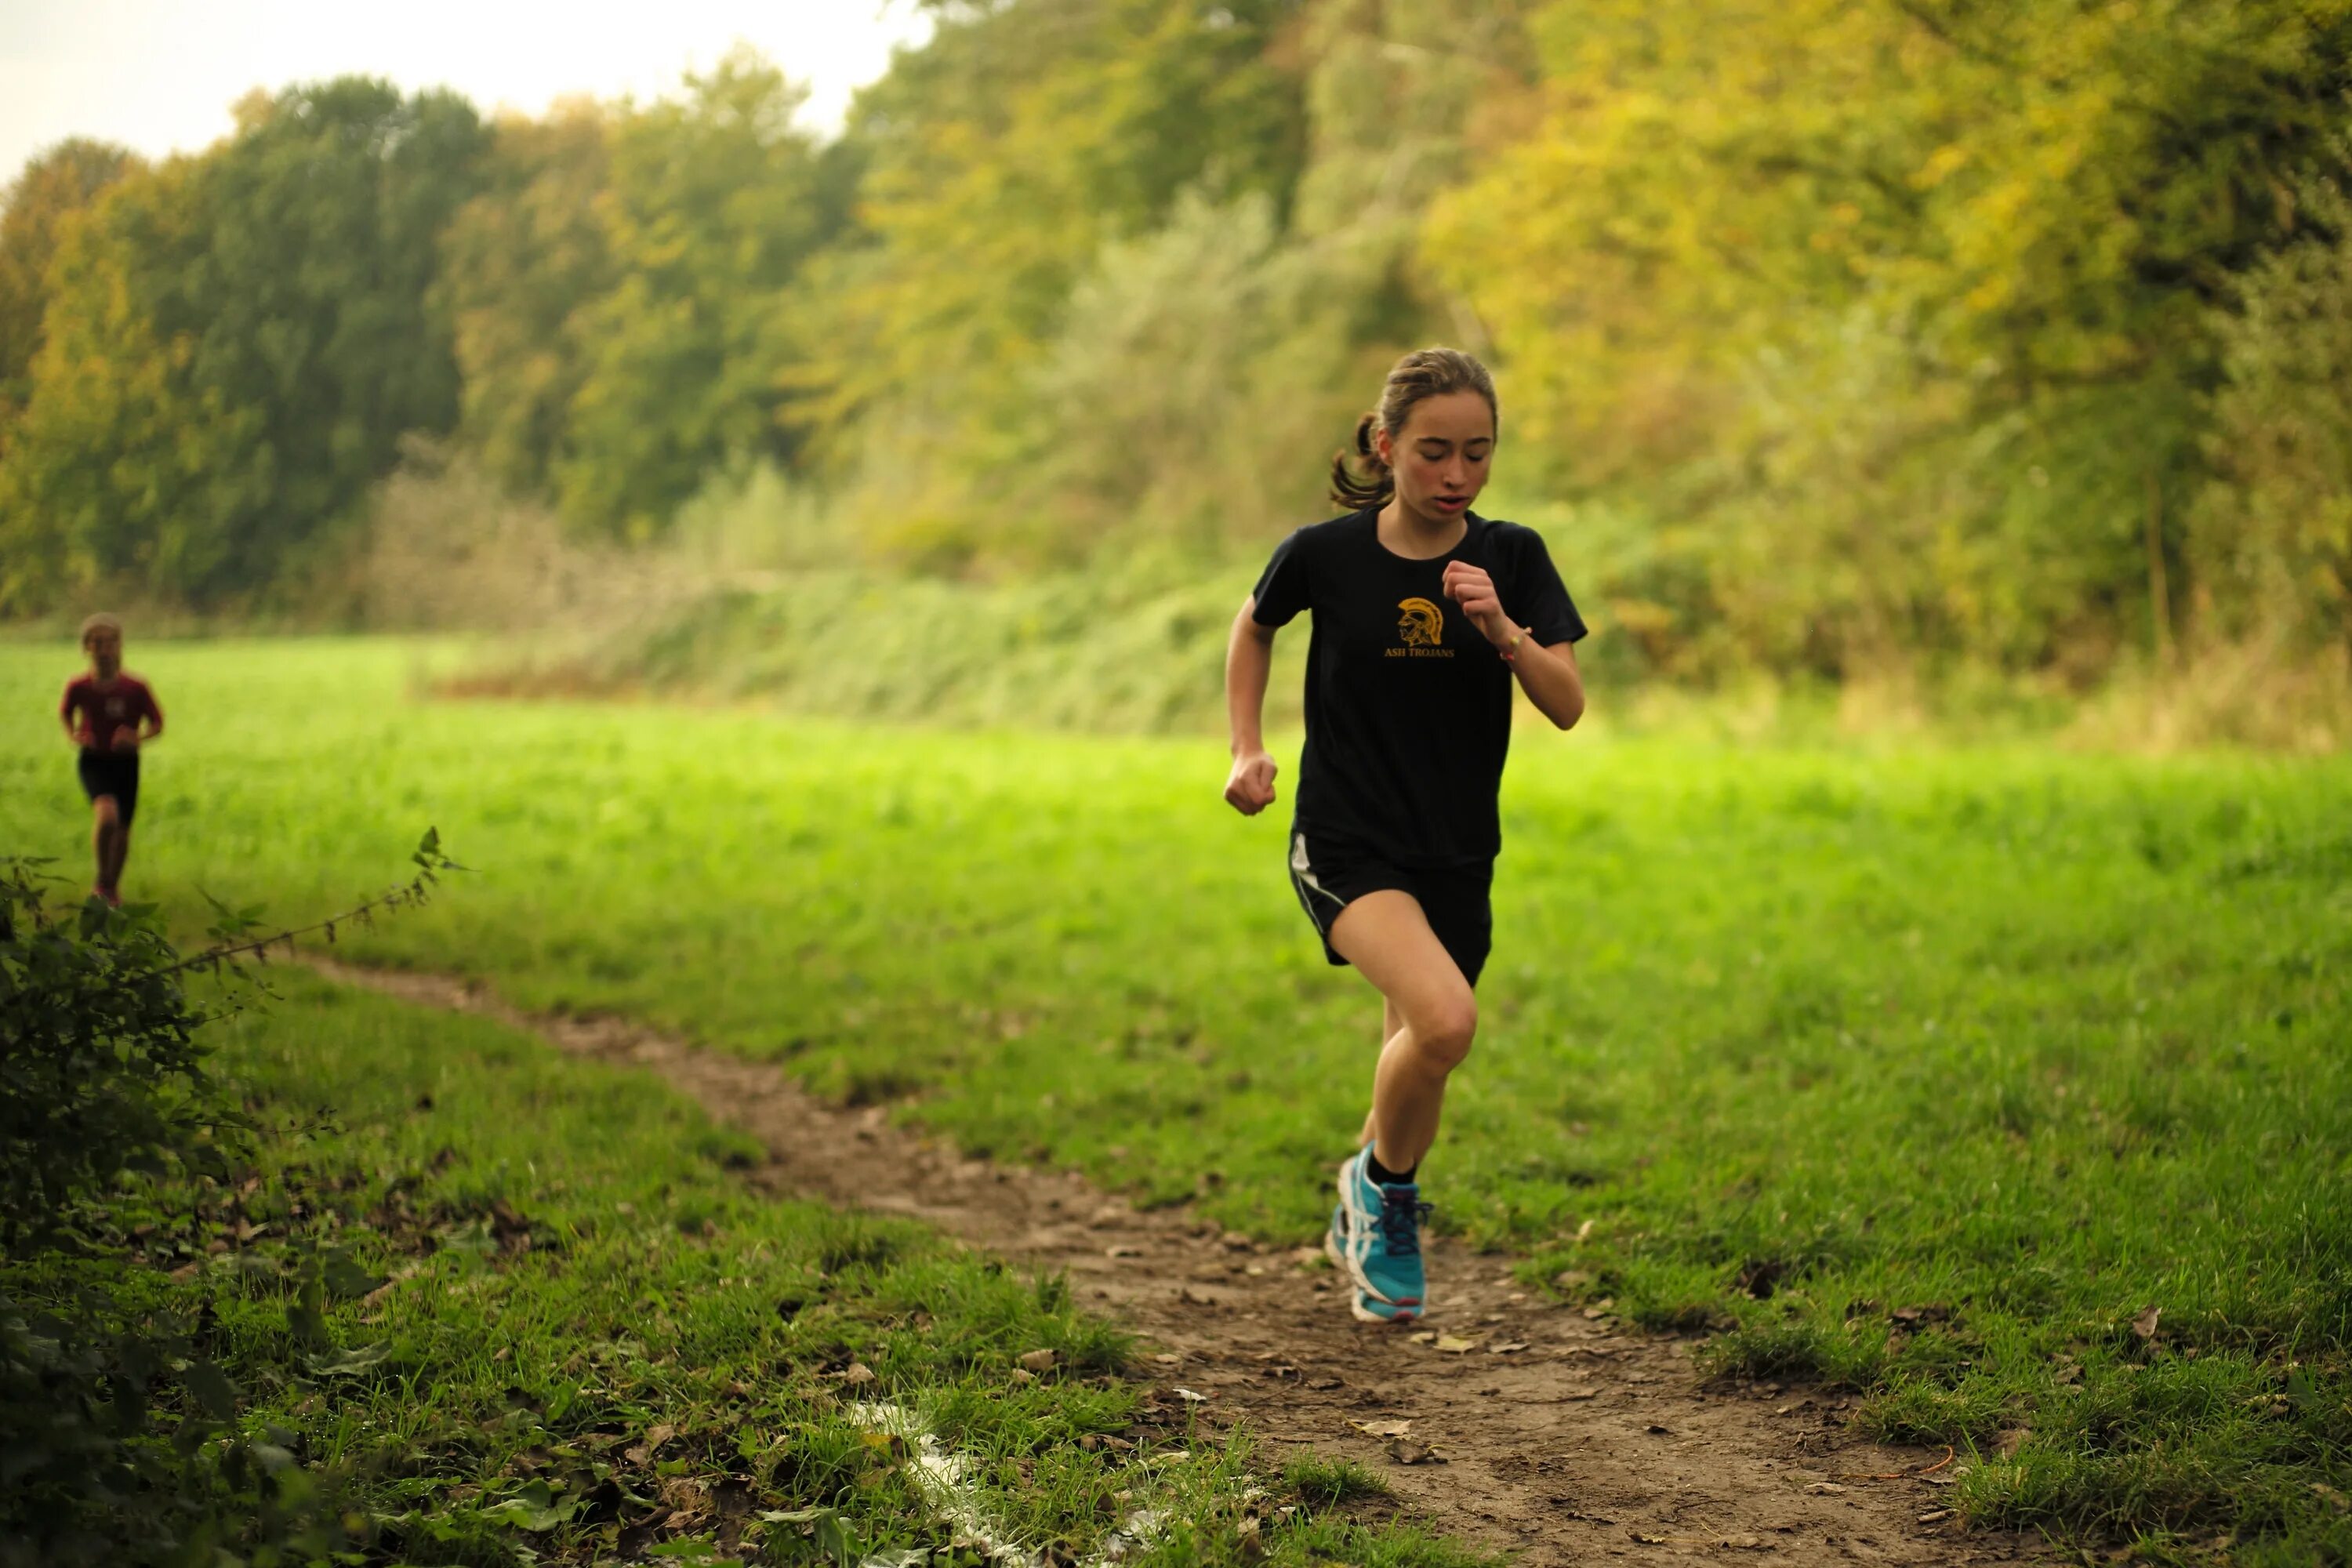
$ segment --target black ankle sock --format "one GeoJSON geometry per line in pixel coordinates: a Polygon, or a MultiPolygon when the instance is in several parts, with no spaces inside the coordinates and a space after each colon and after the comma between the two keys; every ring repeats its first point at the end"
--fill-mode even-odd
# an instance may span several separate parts
{"type": "Polygon", "coordinates": [[[1367,1173],[1376,1184],[1385,1185],[1400,1185],[1413,1184],[1417,1164],[1401,1173],[1391,1171],[1378,1161],[1376,1154],[1368,1152],[1366,1159],[1367,1173]]]}

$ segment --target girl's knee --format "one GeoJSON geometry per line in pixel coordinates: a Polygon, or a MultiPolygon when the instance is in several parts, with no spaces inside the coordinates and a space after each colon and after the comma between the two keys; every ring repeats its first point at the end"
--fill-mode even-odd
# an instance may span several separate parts
{"type": "Polygon", "coordinates": [[[100,795],[92,802],[95,819],[100,826],[111,828],[120,825],[121,818],[119,805],[112,795],[100,795]]]}
{"type": "Polygon", "coordinates": [[[1448,1071],[1461,1064],[1470,1052],[1477,1023],[1477,1010],[1474,995],[1465,988],[1456,996],[1450,997],[1426,1009],[1415,1022],[1414,1037],[1421,1054],[1433,1066],[1448,1071]]]}

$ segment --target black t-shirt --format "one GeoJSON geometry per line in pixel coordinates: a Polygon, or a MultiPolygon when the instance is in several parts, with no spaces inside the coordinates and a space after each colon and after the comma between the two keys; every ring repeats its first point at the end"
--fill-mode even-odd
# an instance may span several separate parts
{"type": "Polygon", "coordinates": [[[1534,530],[1469,515],[1462,542],[1444,555],[1420,561],[1398,556],[1378,541],[1376,510],[1366,510],[1297,530],[1278,546],[1255,589],[1255,619],[1263,626],[1282,626],[1305,609],[1314,616],[1305,689],[1306,737],[1295,814],[1305,832],[1366,846],[1402,866],[1431,869],[1490,860],[1499,850],[1497,795],[1509,741],[1514,684],[1509,667],[1441,587],[1447,563],[1461,559],[1488,571],[1506,614],[1544,647],[1580,639],[1587,630],[1534,530]]]}

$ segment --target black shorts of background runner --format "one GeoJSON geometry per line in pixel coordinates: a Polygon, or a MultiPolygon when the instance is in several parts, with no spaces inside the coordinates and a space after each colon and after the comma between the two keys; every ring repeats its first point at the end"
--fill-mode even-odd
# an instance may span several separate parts
{"type": "Polygon", "coordinates": [[[91,802],[108,795],[116,799],[120,821],[126,826],[131,826],[136,812],[140,776],[140,755],[137,752],[106,752],[85,747],[79,753],[78,771],[82,788],[91,802]]]}
{"type": "Polygon", "coordinates": [[[1435,935],[1468,983],[1475,987],[1490,951],[1492,939],[1491,889],[1494,864],[1492,859],[1438,868],[1403,868],[1382,858],[1378,851],[1340,839],[1308,835],[1294,823],[1289,837],[1289,868],[1294,890],[1321,939],[1328,963],[1343,966],[1349,962],[1330,947],[1329,933],[1340,910],[1369,892],[1386,889],[1402,890],[1416,899],[1435,935]]]}

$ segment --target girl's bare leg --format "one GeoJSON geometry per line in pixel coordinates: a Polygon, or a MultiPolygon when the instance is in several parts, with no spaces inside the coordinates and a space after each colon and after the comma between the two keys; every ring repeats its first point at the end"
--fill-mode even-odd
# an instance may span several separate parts
{"type": "Polygon", "coordinates": [[[112,795],[100,795],[93,803],[93,850],[95,864],[95,886],[103,889],[113,889],[120,872],[121,857],[116,845],[124,836],[120,819],[118,804],[112,795]]]}
{"type": "MultiPolygon", "coordinates": [[[[1382,1046],[1394,1038],[1403,1024],[1393,1003],[1383,997],[1382,1018],[1379,1038],[1382,1046]]],[[[1358,1141],[1360,1146],[1373,1142],[1376,1129],[1373,1112],[1369,1109],[1358,1141]]]]}
{"type": "Polygon", "coordinates": [[[1476,1007],[1471,987],[1431,929],[1418,901],[1401,890],[1386,889],[1364,895],[1347,906],[1331,926],[1331,945],[1381,991],[1398,1026],[1384,1043],[1376,1070],[1370,1127],[1377,1160],[1386,1169],[1401,1173],[1414,1169],[1433,1142],[1441,1119],[1446,1078],[1468,1055],[1475,1029],[1476,1007]]]}
{"type": "MultiPolygon", "coordinates": [[[[1381,996],[1381,1047],[1388,1047],[1388,1041],[1392,1041],[1404,1025],[1404,1019],[1397,1016],[1397,1005],[1386,996],[1381,996]]],[[[1363,1147],[1370,1141],[1374,1130],[1370,1111],[1364,1112],[1364,1131],[1354,1138],[1358,1147],[1363,1147]]]]}
{"type": "Polygon", "coordinates": [[[118,889],[126,860],[131,830],[129,825],[118,821],[115,826],[110,856],[106,866],[106,886],[110,889],[118,889]]]}

